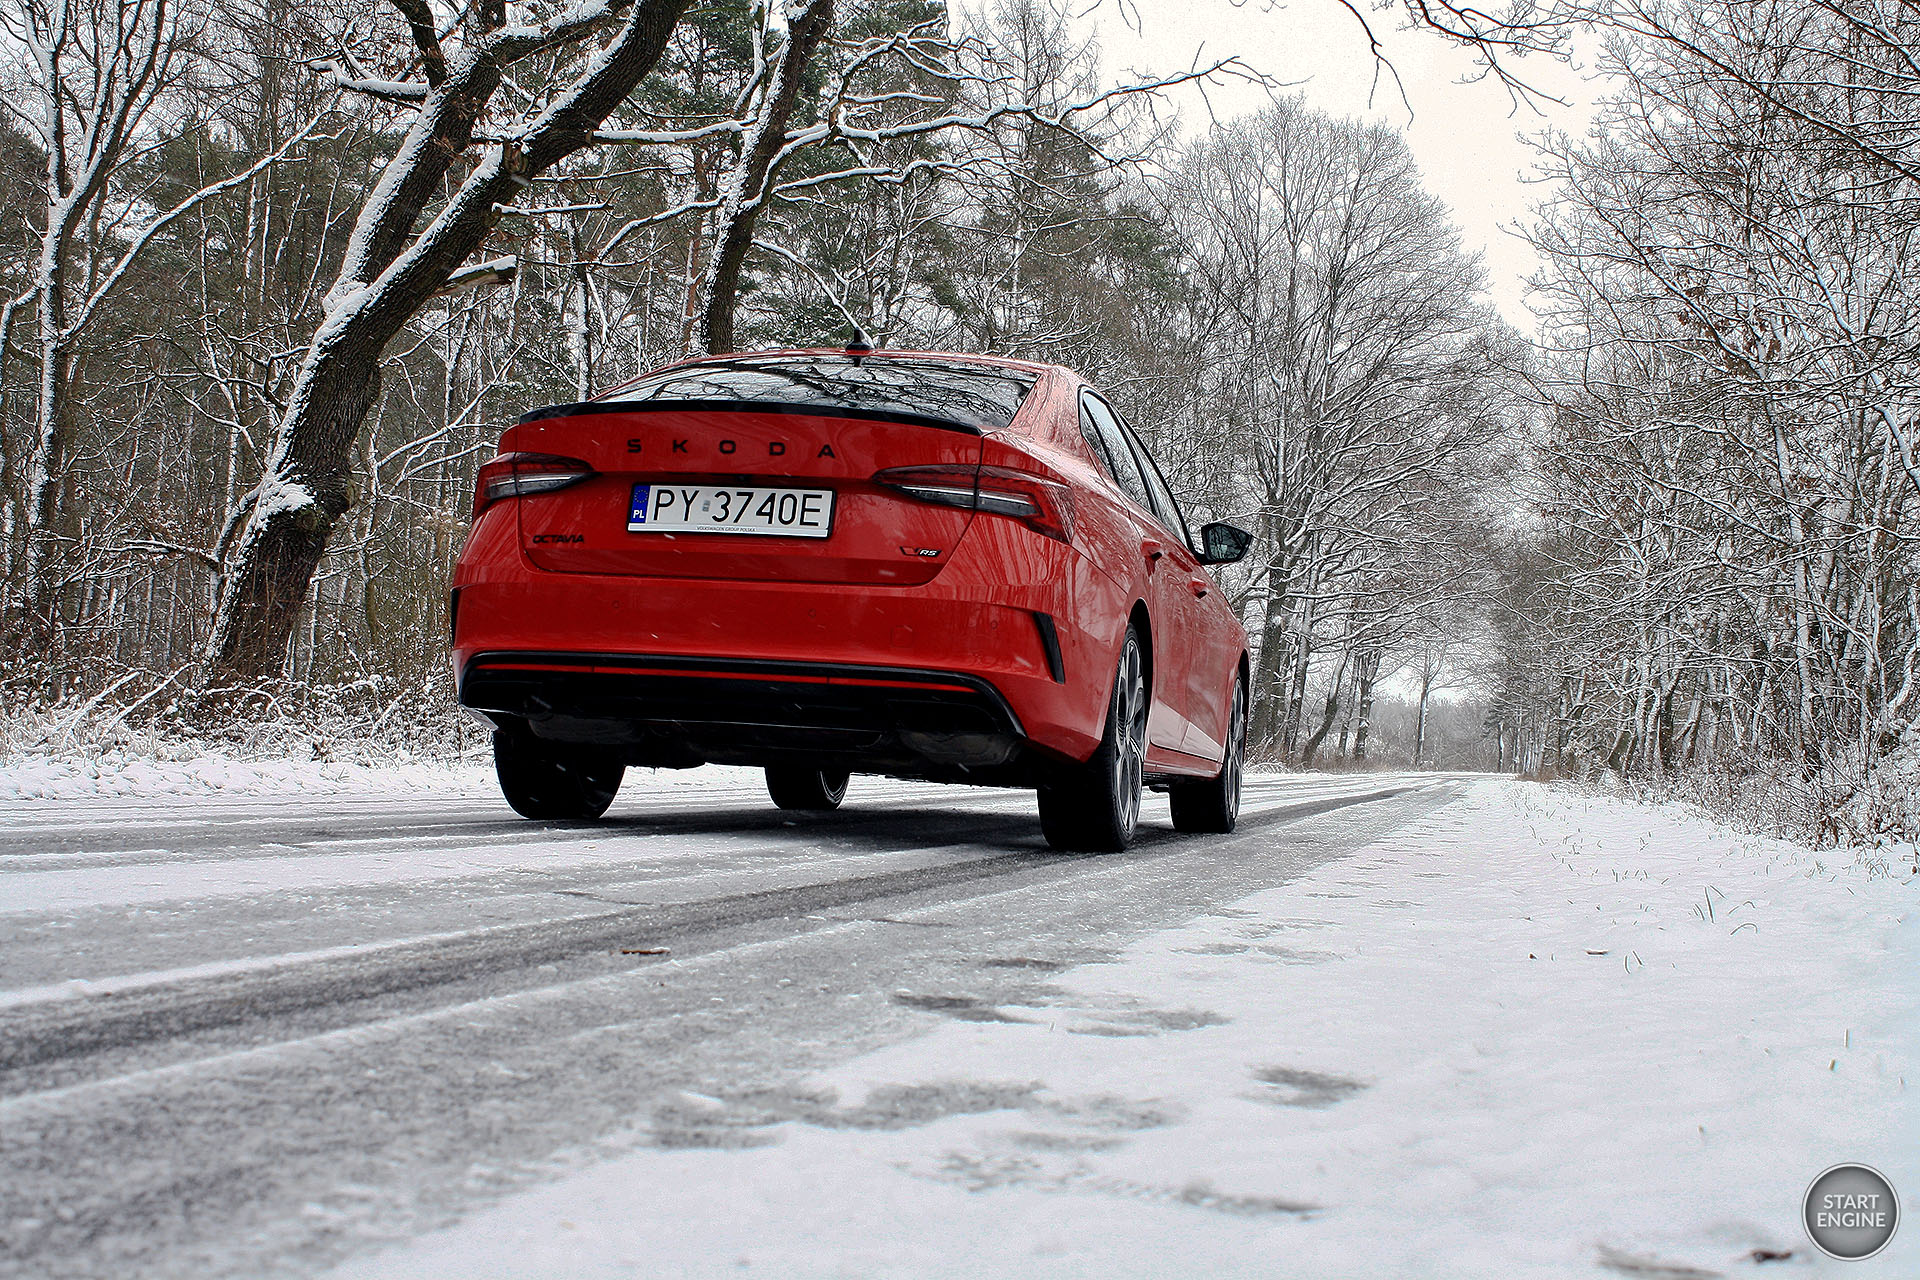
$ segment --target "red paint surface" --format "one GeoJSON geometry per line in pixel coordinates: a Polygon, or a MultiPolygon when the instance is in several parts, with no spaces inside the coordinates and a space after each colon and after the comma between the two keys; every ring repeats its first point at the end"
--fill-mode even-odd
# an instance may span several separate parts
{"type": "Polygon", "coordinates": [[[1149,767],[1162,772],[1211,773],[1218,765],[1246,634],[1212,582],[1185,542],[1109,480],[1081,438],[1078,416],[1082,381],[1067,369],[1021,365],[1040,380],[1009,428],[983,437],[916,424],[755,412],[601,413],[540,419],[507,430],[500,449],[578,458],[598,474],[564,489],[494,501],[478,515],[454,573],[460,601],[453,655],[456,673],[477,653],[633,654],[637,657],[804,661],[903,668],[979,677],[1001,692],[1036,745],[1081,760],[1098,746],[1119,647],[1130,615],[1145,612],[1153,675],[1149,767]],[[637,481],[829,488],[836,494],[832,534],[819,540],[758,535],[628,533],[625,513],[637,481]],[[1072,509],[1072,541],[1063,542],[1010,517],[919,502],[872,482],[876,473],[905,466],[1007,468],[1063,484],[1072,509]],[[1053,682],[1032,613],[1055,618],[1066,683],[1053,682]]]}

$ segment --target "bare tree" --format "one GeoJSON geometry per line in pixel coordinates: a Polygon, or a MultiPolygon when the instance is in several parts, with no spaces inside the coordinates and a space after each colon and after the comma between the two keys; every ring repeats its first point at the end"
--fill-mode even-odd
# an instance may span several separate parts
{"type": "Polygon", "coordinates": [[[1908,733],[1920,706],[1915,514],[1920,513],[1911,428],[1920,390],[1920,296],[1912,286],[1918,187],[1880,152],[1900,128],[1899,69],[1875,69],[1890,47],[1859,28],[1869,8],[1734,6],[1616,39],[1610,56],[1627,90],[1609,105],[1605,137],[1548,143],[1560,193],[1542,209],[1535,239],[1551,263],[1539,287],[1557,357],[1542,366],[1541,394],[1553,411],[1539,472],[1540,500],[1559,548],[1553,596],[1561,639],[1546,649],[1556,724],[1547,752],[1656,777],[1703,768],[1767,771],[1782,761],[1809,791],[1809,834],[1829,836],[1846,799],[1908,733]]]}
{"type": "Polygon", "coordinates": [[[1181,213],[1207,293],[1217,299],[1209,407],[1230,425],[1231,473],[1245,478],[1239,510],[1256,519],[1267,553],[1250,599],[1259,609],[1252,739],[1286,755],[1300,751],[1310,670],[1321,641],[1332,635],[1355,647],[1356,690],[1364,701],[1383,646],[1377,624],[1349,617],[1355,602],[1379,601],[1377,585],[1393,575],[1379,557],[1434,499],[1443,476],[1505,425],[1497,369],[1514,358],[1510,339],[1473,300],[1480,278],[1437,202],[1422,191],[1405,143],[1390,130],[1320,117],[1295,100],[1221,132],[1194,149],[1180,177],[1181,213]]]}
{"type": "MultiPolygon", "coordinates": [[[[1035,191],[1050,179],[1032,165],[1036,148],[1049,146],[1077,153],[1102,170],[1135,163],[1149,138],[1122,138],[1117,122],[1137,103],[1173,86],[1225,76],[1255,77],[1235,58],[1216,60],[1167,76],[1097,84],[1092,42],[1070,42],[1061,17],[1023,0],[1003,6],[980,25],[955,32],[934,20],[905,31],[838,42],[824,38],[830,13],[822,3],[795,16],[794,29],[764,76],[736,162],[717,201],[711,268],[706,276],[695,347],[708,353],[732,349],[740,276],[750,249],[760,249],[821,280],[804,258],[754,236],[763,211],[835,189],[866,202],[875,190],[901,189],[928,175],[939,175],[952,188],[944,211],[952,222],[964,223],[971,213],[962,202],[1032,209],[1035,191]],[[828,51],[836,57],[813,101],[802,101],[809,61],[828,51]],[[812,121],[789,129],[787,123],[803,107],[812,121]],[[782,181],[778,175],[796,167],[806,172],[782,181]],[[914,147],[930,141],[938,150],[914,147]]],[[[1098,193],[1082,189],[1072,215],[1075,224],[1099,222],[1098,193]]],[[[1007,345],[990,339],[971,345],[1002,351],[1007,345]]]]}
{"type": "Polygon", "coordinates": [[[0,31],[25,54],[7,103],[44,158],[44,218],[33,222],[37,243],[25,289],[0,308],[0,352],[11,347],[13,329],[24,312],[35,324],[31,426],[7,470],[20,476],[12,565],[13,602],[44,640],[53,629],[63,577],[55,550],[62,541],[61,508],[76,431],[75,396],[87,343],[110,298],[133,278],[137,264],[168,228],[210,199],[271,167],[302,139],[291,137],[231,174],[199,186],[156,208],[153,177],[123,182],[134,166],[199,126],[232,86],[231,68],[221,59],[219,10],[181,0],[121,0],[89,7],[67,0],[10,0],[0,8],[0,31]]]}

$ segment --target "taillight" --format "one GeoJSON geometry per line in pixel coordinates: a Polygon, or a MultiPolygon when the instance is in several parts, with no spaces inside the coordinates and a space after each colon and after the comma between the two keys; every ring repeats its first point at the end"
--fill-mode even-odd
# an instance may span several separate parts
{"type": "Polygon", "coordinates": [[[568,486],[596,474],[590,465],[578,459],[528,452],[508,452],[499,454],[481,466],[477,476],[473,513],[476,518],[491,503],[504,498],[552,491],[568,486]]]}
{"type": "Polygon", "coordinates": [[[1070,542],[1073,530],[1073,509],[1068,488],[1058,481],[1005,467],[927,466],[889,469],[874,475],[874,482],[917,500],[1007,516],[1061,542],[1070,542]]]}

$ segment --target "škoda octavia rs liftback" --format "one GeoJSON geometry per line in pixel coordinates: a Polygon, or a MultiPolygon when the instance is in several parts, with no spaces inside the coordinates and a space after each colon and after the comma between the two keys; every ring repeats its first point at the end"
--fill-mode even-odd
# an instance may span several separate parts
{"type": "Polygon", "coordinates": [[[528,818],[591,819],[605,812],[628,766],[691,767],[710,762],[763,767],[774,802],[795,809],[836,808],[853,772],[1037,788],[1043,831],[1056,848],[1117,851],[1133,837],[1143,784],[1166,788],[1180,830],[1230,832],[1238,815],[1248,693],[1247,636],[1206,568],[1243,557],[1251,536],[1226,524],[1208,524],[1194,546],[1177,503],[1139,438],[1095,390],[1064,368],[977,356],[852,350],[721,356],[673,365],[584,402],[539,409],[508,430],[478,476],[473,525],[457,564],[450,607],[459,702],[493,726],[497,773],[508,803],[528,818]]]}

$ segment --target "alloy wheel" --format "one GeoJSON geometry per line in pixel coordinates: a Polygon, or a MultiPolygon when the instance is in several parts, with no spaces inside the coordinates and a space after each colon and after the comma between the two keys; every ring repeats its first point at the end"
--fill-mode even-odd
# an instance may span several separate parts
{"type": "Polygon", "coordinates": [[[1136,825],[1140,809],[1143,780],[1146,726],[1148,709],[1142,657],[1137,641],[1130,636],[1122,656],[1115,687],[1115,747],[1112,763],[1120,829],[1130,833],[1136,825]]]}
{"type": "Polygon", "coordinates": [[[1228,814],[1237,815],[1241,801],[1246,729],[1245,699],[1236,683],[1236,688],[1228,737],[1226,758],[1223,762],[1226,808],[1228,814]]]}

